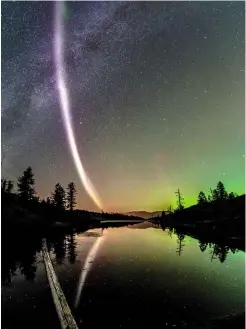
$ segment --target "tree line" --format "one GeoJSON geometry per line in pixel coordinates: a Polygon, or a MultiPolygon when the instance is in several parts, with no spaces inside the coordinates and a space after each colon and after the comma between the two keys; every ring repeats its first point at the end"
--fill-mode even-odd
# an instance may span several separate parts
{"type": "MultiPolygon", "coordinates": [[[[49,205],[52,205],[59,209],[64,210],[68,210],[73,211],[76,204],[76,197],[77,191],[74,182],[70,182],[65,190],[60,183],[56,184],[50,198],[48,196],[46,200],[41,200],[36,196],[34,175],[31,167],[29,166],[18,179],[17,186],[17,194],[21,199],[26,201],[35,200],[41,203],[45,203],[49,205]]],[[[202,191],[199,192],[198,197],[197,204],[202,205],[208,203],[215,202],[223,200],[230,200],[236,198],[237,194],[233,192],[228,193],[225,188],[224,184],[220,180],[214,190],[210,188],[210,192],[206,197],[206,194],[202,191]]],[[[184,198],[182,194],[179,189],[175,192],[177,199],[177,208],[173,209],[170,205],[168,209],[167,208],[167,213],[174,213],[182,211],[184,208],[184,198]]],[[[7,180],[3,178],[1,181],[1,188],[4,193],[12,194],[14,189],[14,184],[12,180],[7,180]]],[[[162,215],[166,215],[164,211],[162,215]]]]}
{"type": "Polygon", "coordinates": [[[198,195],[198,204],[203,204],[209,202],[214,202],[224,200],[228,200],[233,199],[238,196],[237,195],[237,194],[233,192],[228,193],[225,188],[224,184],[220,181],[217,184],[216,188],[212,190],[210,187],[210,195],[209,193],[207,197],[203,191],[200,191],[198,195]]]}
{"type": "MultiPolygon", "coordinates": [[[[29,166],[18,179],[17,186],[17,194],[21,200],[26,201],[36,200],[41,203],[45,203],[53,206],[59,209],[64,210],[68,210],[73,211],[76,204],[76,197],[77,191],[74,182],[69,183],[66,190],[62,187],[60,183],[56,184],[50,198],[48,196],[46,200],[42,200],[36,195],[34,174],[31,167],[29,166]]],[[[14,189],[14,185],[13,181],[2,178],[1,181],[1,188],[4,193],[12,194],[14,189]]]]}
{"type": "MultiPolygon", "coordinates": [[[[211,203],[226,200],[230,200],[235,198],[239,195],[233,192],[227,192],[224,185],[221,181],[219,181],[215,189],[210,189],[208,194],[206,197],[206,194],[202,191],[199,192],[197,201],[197,205],[203,205],[207,203],[211,203]]],[[[174,209],[170,205],[167,210],[167,213],[172,214],[172,213],[176,213],[182,211],[184,208],[184,204],[185,204],[183,195],[180,191],[179,189],[175,192],[177,199],[176,203],[178,208],[174,209]]],[[[163,212],[162,216],[166,214],[163,212]]]]}

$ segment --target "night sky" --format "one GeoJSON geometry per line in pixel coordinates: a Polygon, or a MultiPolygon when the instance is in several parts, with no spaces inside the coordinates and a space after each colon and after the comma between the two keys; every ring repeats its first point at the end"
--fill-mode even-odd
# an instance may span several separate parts
{"type": "MultiPolygon", "coordinates": [[[[103,203],[103,211],[159,210],[175,204],[175,191],[178,187],[184,195],[186,206],[194,204],[201,189],[206,193],[221,179],[225,184],[226,189],[240,194],[244,193],[244,145],[245,67],[244,61],[245,39],[245,2],[212,2],[67,2],[63,10],[65,23],[65,67],[74,128],[79,151],[83,164],[103,203]]],[[[92,210],[97,209],[82,185],[72,159],[63,123],[56,82],[54,56],[54,2],[2,2],[2,101],[1,105],[2,149],[2,177],[14,180],[30,165],[35,173],[37,194],[42,198],[49,196],[58,181],[65,187],[73,180],[78,188],[78,208],[92,210]]]]}

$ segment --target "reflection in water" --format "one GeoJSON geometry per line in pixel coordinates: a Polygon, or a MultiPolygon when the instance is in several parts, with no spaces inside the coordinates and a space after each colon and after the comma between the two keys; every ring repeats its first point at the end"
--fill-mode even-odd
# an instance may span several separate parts
{"type": "MultiPolygon", "coordinates": [[[[203,239],[198,241],[199,248],[201,252],[205,252],[207,249],[207,247],[211,248],[209,252],[211,256],[211,259],[210,257],[211,262],[218,259],[221,263],[225,262],[226,259],[229,252],[232,252],[233,254],[238,251],[238,249],[234,247],[230,247],[224,244],[218,244],[209,242],[204,240],[204,237],[203,239]]],[[[184,233],[180,233],[182,229],[178,228],[177,229],[169,227],[163,226],[162,225],[162,230],[165,231],[167,230],[167,234],[171,239],[174,233],[177,237],[177,248],[176,252],[180,257],[185,246],[185,240],[184,242],[186,236],[184,233]]]]}
{"type": "Polygon", "coordinates": [[[94,232],[91,233],[96,233],[97,235],[96,239],[90,250],[84,263],[84,264],[83,268],[82,268],[76,295],[74,304],[75,308],[77,308],[81,297],[82,290],[86,280],[86,278],[90,270],[94,260],[96,256],[102,242],[105,237],[105,235],[103,235],[103,229],[100,233],[92,231],[94,232]]]}
{"type": "Polygon", "coordinates": [[[10,257],[8,261],[6,262],[2,262],[2,284],[5,286],[9,286],[12,281],[12,279],[16,274],[18,268],[16,263],[15,263],[11,257],[10,257]]]}
{"type": "Polygon", "coordinates": [[[230,249],[228,248],[230,247],[222,245],[218,245],[214,244],[213,249],[214,247],[214,258],[218,258],[219,259],[222,264],[226,259],[230,249]]]}
{"type": "MultiPolygon", "coordinates": [[[[2,242],[2,284],[6,286],[11,284],[13,277],[20,274],[24,276],[26,280],[31,281],[36,280],[37,262],[42,260],[42,258],[38,257],[42,247],[42,237],[36,234],[29,234],[25,232],[19,232],[11,235],[11,241],[7,235],[3,235],[2,242]]],[[[76,236],[75,232],[69,232],[68,234],[63,232],[49,234],[47,238],[46,236],[49,251],[54,253],[57,264],[59,265],[63,264],[65,259],[70,263],[74,264],[76,260],[77,254],[76,250],[77,246],[76,236]]],[[[201,252],[205,252],[209,248],[208,256],[209,255],[211,262],[215,260],[219,261],[222,263],[226,262],[227,257],[230,252],[234,253],[238,251],[238,249],[234,247],[230,247],[224,244],[212,243],[203,238],[204,239],[198,240],[198,247],[201,252]]],[[[181,257],[185,246],[186,235],[180,229],[161,227],[171,240],[174,235],[177,239],[177,245],[176,254],[181,257]]],[[[116,227],[123,226],[123,223],[106,224],[101,230],[99,235],[93,231],[87,231],[82,235],[95,238],[101,235],[106,228],[107,227],[116,227]]],[[[130,228],[139,228],[146,229],[149,227],[152,229],[159,229],[160,225],[156,224],[145,222],[140,224],[134,224],[127,226],[130,228]]]]}
{"type": "Polygon", "coordinates": [[[37,268],[36,265],[37,259],[36,255],[41,249],[41,241],[38,236],[36,239],[32,235],[28,236],[22,232],[18,232],[18,234],[16,233],[11,234],[11,239],[9,240],[9,236],[5,234],[2,237],[2,284],[6,286],[10,285],[14,276],[18,275],[19,273],[24,276],[27,281],[33,281],[36,277],[36,272],[37,268]]]}
{"type": "MultiPolygon", "coordinates": [[[[42,245],[42,236],[35,234],[29,234],[26,232],[20,232],[11,236],[11,240],[8,240],[7,235],[3,236],[2,243],[2,284],[7,287],[11,284],[13,277],[20,274],[24,276],[27,281],[33,281],[36,279],[37,263],[42,261],[41,253],[42,245]]],[[[71,264],[74,264],[76,259],[76,244],[77,244],[74,233],[67,234],[65,233],[55,233],[47,237],[49,251],[55,253],[56,262],[61,265],[66,257],[71,264]]]]}
{"type": "Polygon", "coordinates": [[[168,231],[168,235],[171,239],[174,232],[174,229],[173,228],[169,228],[168,231]]]}
{"type": "Polygon", "coordinates": [[[20,273],[25,276],[26,280],[29,281],[34,281],[36,277],[36,272],[37,268],[36,263],[37,259],[35,251],[32,252],[34,253],[27,253],[26,257],[22,258],[20,262],[19,263],[20,273]]]}
{"type": "Polygon", "coordinates": [[[66,254],[66,241],[65,236],[61,235],[62,236],[57,237],[57,239],[53,245],[54,247],[54,253],[56,257],[56,260],[57,264],[61,265],[63,262],[65,258],[66,254]]]}
{"type": "Polygon", "coordinates": [[[219,260],[222,264],[226,259],[229,252],[231,251],[234,253],[235,253],[237,249],[233,248],[229,248],[229,247],[225,245],[221,245],[213,243],[210,243],[199,241],[199,246],[201,251],[204,252],[209,245],[211,258],[210,257],[211,262],[214,260],[219,259],[219,260]]]}
{"type": "Polygon", "coordinates": [[[206,251],[208,244],[208,242],[199,241],[199,247],[202,252],[206,251]]]}
{"type": "Polygon", "coordinates": [[[76,259],[77,254],[76,252],[76,248],[77,244],[75,238],[75,234],[73,233],[69,235],[68,234],[67,240],[68,256],[68,261],[72,264],[74,264],[76,259]]]}
{"type": "MultiPolygon", "coordinates": [[[[118,327],[127,328],[199,328],[199,324],[209,319],[230,314],[238,314],[243,311],[244,298],[243,293],[244,281],[243,252],[234,255],[237,245],[232,249],[226,244],[212,242],[203,237],[199,240],[191,237],[182,229],[163,228],[155,224],[146,222],[126,227],[103,229],[95,229],[79,234],[73,231],[63,232],[57,231],[45,236],[59,281],[80,328],[87,329],[103,326],[109,329],[118,327]],[[100,245],[100,237],[106,233],[107,238],[100,245]],[[105,318],[105,314],[114,315],[105,318]],[[161,312],[155,311],[161,308],[161,312]]],[[[46,301],[52,301],[42,260],[41,247],[42,237],[24,232],[14,235],[5,235],[3,242],[2,280],[6,286],[15,277],[12,288],[3,288],[5,313],[9,313],[9,328],[14,328],[13,321],[27,323],[25,310],[33,304],[36,310],[48,317],[54,311],[52,303],[50,307],[46,301]],[[23,282],[26,280],[34,280],[36,275],[35,284],[23,282]],[[43,303],[43,293],[48,296],[43,303]]]]}
{"type": "Polygon", "coordinates": [[[185,246],[184,242],[185,236],[184,234],[177,234],[178,239],[177,240],[178,245],[177,248],[176,252],[180,257],[183,250],[184,245],[185,246]]]}

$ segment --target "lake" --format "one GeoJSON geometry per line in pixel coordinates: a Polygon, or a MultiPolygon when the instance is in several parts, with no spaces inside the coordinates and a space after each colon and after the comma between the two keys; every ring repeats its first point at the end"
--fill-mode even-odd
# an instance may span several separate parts
{"type": "MultiPolygon", "coordinates": [[[[178,234],[148,222],[144,222],[133,225],[92,229],[86,232],[65,234],[61,232],[46,237],[53,265],[60,283],[79,328],[95,328],[99,326],[109,328],[198,328],[211,319],[232,315],[243,314],[245,309],[245,252],[227,247],[199,241],[188,236],[178,234]],[[87,275],[84,283],[85,272],[87,275]],[[87,271],[82,270],[86,267],[87,271]]],[[[41,238],[21,236],[14,233],[3,237],[2,248],[2,321],[3,328],[23,327],[28,328],[60,328],[47,279],[41,252],[41,238]]]]}

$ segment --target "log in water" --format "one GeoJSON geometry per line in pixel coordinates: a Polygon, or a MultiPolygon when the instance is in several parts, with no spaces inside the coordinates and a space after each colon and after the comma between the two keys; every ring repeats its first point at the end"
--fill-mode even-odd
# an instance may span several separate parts
{"type": "Polygon", "coordinates": [[[59,283],[52,264],[48,251],[48,250],[45,238],[43,241],[43,245],[42,249],[44,262],[49,283],[50,286],[53,299],[56,309],[61,325],[62,329],[78,329],[77,325],[72,314],[67,302],[64,294],[59,283]]]}

